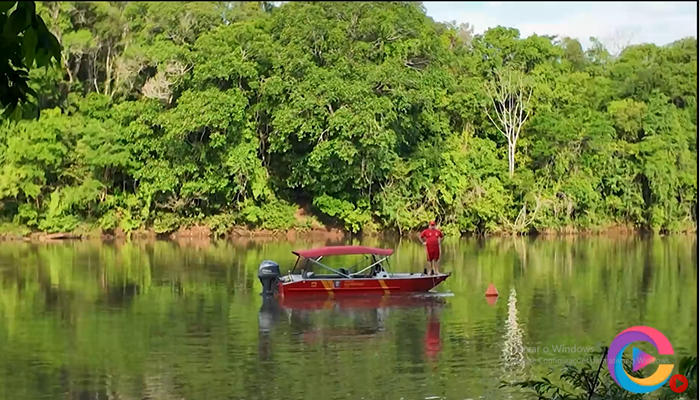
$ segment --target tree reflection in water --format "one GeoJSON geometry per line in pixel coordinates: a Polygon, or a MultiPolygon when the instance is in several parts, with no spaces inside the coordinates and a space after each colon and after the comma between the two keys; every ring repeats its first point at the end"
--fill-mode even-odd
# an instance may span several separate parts
{"type": "MultiPolygon", "coordinates": [[[[264,308],[256,273],[261,259],[271,258],[288,265],[294,261],[290,250],[320,246],[327,243],[269,242],[243,246],[227,240],[197,249],[164,241],[105,244],[84,242],[43,245],[4,243],[0,247],[0,399],[24,400],[45,399],[271,399],[424,398],[438,395],[443,398],[530,398],[527,392],[498,388],[504,377],[504,338],[509,318],[514,322],[506,339],[521,338],[506,347],[546,343],[589,346],[614,337],[621,329],[641,323],[657,328],[672,340],[678,357],[697,354],[697,242],[694,237],[606,238],[527,240],[527,266],[511,239],[445,241],[445,255],[450,254],[454,276],[443,286],[455,296],[423,300],[371,299],[282,302],[264,308]],[[504,291],[492,307],[484,297],[484,288],[491,282],[504,291]],[[508,303],[511,285],[518,288],[508,303]]],[[[408,240],[395,245],[368,239],[362,245],[397,248],[394,265],[415,265],[424,262],[424,248],[408,240]]],[[[545,376],[550,365],[524,364],[525,379],[545,376]]]]}

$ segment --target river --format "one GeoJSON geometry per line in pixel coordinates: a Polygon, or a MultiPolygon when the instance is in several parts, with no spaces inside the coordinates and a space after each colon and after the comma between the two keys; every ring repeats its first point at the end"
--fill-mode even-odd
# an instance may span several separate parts
{"type": "MultiPolygon", "coordinates": [[[[326,243],[273,241],[141,242],[108,243],[74,242],[43,244],[0,242],[0,399],[15,400],[57,399],[179,399],[196,400],[237,399],[526,399],[534,397],[519,389],[499,388],[501,382],[543,377],[558,362],[595,357],[590,351],[609,344],[620,331],[639,324],[654,327],[671,340],[675,353],[673,359],[697,354],[697,241],[691,236],[644,238],[633,236],[554,239],[529,238],[449,239],[443,245],[442,270],[453,274],[432,296],[402,301],[383,299],[364,308],[360,301],[330,301],[290,309],[263,303],[256,274],[259,262],[268,258],[280,263],[284,272],[294,263],[293,249],[320,246],[326,243]],[[501,293],[494,303],[483,296],[490,282],[501,293]]],[[[392,244],[369,238],[360,244],[396,248],[391,267],[398,271],[422,271],[425,252],[417,242],[406,240],[392,244]]]]}

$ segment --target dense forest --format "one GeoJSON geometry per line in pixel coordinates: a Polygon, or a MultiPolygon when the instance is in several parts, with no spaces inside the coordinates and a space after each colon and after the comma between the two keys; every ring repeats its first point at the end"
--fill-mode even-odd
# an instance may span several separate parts
{"type": "Polygon", "coordinates": [[[686,38],[665,46],[649,44],[629,46],[612,55],[598,39],[587,50],[575,39],[533,35],[522,39],[518,30],[499,26],[477,35],[467,26],[434,22],[418,2],[288,3],[278,6],[264,2],[37,2],[37,12],[63,47],[61,60],[50,67],[31,67],[28,78],[37,98],[18,107],[19,119],[4,118],[0,124],[0,230],[62,232],[154,229],[159,234],[198,224],[220,235],[238,227],[272,230],[304,229],[335,225],[352,232],[412,231],[436,218],[446,233],[570,232],[624,227],[663,232],[694,230],[697,223],[697,38],[686,38]]]}

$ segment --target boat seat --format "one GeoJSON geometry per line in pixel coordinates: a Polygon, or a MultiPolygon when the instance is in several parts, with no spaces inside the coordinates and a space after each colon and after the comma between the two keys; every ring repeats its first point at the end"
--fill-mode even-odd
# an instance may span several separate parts
{"type": "Polygon", "coordinates": [[[384,272],[384,267],[383,269],[381,265],[375,265],[368,273],[366,277],[368,278],[372,278],[377,276],[379,273],[384,272]]]}
{"type": "Polygon", "coordinates": [[[303,270],[301,276],[302,274],[302,279],[313,279],[314,277],[314,272],[311,272],[303,270]]]}

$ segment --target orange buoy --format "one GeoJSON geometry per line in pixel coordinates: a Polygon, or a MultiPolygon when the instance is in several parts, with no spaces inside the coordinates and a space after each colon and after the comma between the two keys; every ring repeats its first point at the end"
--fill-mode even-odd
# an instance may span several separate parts
{"type": "Polygon", "coordinates": [[[499,294],[495,287],[493,283],[490,283],[490,284],[485,294],[485,296],[498,296],[499,294]]]}

